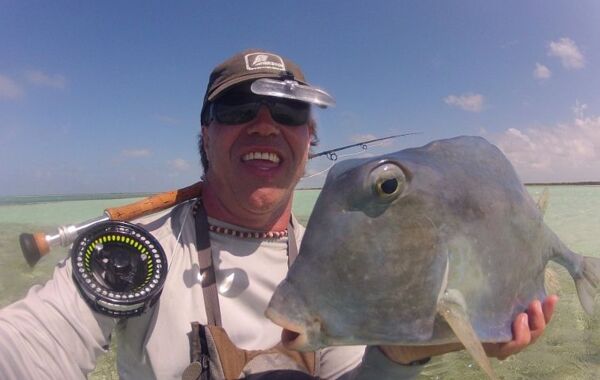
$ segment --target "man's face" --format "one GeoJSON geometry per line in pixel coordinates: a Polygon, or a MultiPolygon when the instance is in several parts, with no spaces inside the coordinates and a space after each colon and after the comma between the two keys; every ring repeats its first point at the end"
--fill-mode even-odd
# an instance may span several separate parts
{"type": "MultiPolygon", "coordinates": [[[[310,146],[311,136],[307,122],[294,126],[286,125],[282,118],[280,123],[274,120],[266,104],[261,104],[255,117],[248,121],[240,118],[242,122],[233,124],[220,121],[214,116],[207,127],[203,127],[203,141],[209,164],[209,169],[206,177],[207,181],[214,190],[221,204],[233,215],[264,214],[280,210],[288,205],[291,200],[294,188],[304,172],[310,146]]],[[[274,98],[267,98],[272,101],[279,101],[274,98]]]]}

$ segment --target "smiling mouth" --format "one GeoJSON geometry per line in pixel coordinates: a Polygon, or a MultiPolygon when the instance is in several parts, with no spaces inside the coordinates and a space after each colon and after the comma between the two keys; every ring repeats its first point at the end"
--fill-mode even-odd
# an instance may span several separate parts
{"type": "Polygon", "coordinates": [[[242,162],[246,162],[256,160],[268,161],[274,164],[278,164],[282,161],[279,155],[275,153],[269,152],[261,152],[257,151],[255,152],[251,152],[247,153],[242,156],[242,162]]]}

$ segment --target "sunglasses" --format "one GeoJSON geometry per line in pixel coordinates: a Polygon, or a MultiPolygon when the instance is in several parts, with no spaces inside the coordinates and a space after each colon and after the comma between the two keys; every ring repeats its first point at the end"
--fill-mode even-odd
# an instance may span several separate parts
{"type": "Polygon", "coordinates": [[[242,124],[254,120],[257,115],[262,104],[266,105],[269,110],[272,119],[279,124],[287,126],[299,126],[308,122],[310,115],[310,104],[308,103],[296,100],[276,97],[258,96],[247,92],[234,92],[226,94],[212,103],[210,107],[210,119],[215,119],[220,123],[230,125],[242,124]]]}

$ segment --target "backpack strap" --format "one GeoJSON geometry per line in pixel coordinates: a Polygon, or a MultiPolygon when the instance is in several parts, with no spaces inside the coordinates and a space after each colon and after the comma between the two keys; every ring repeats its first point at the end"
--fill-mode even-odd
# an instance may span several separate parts
{"type": "MultiPolygon", "coordinates": [[[[209,234],[209,227],[207,215],[200,198],[194,206],[194,212],[196,236],[196,243],[207,322],[207,326],[202,326],[197,322],[193,322],[190,340],[191,363],[184,373],[183,380],[209,379],[213,369],[226,378],[236,378],[247,364],[260,355],[279,354],[286,358],[297,366],[312,375],[320,373],[320,352],[301,353],[289,350],[283,347],[281,343],[269,350],[249,351],[238,349],[229,339],[222,326],[215,270],[213,263],[209,234]],[[216,350],[217,358],[211,358],[210,352],[216,350]]],[[[298,255],[298,247],[294,231],[295,218],[291,217],[288,226],[288,267],[292,264],[298,255]]],[[[290,372],[283,371],[281,379],[289,378],[290,372]]],[[[301,379],[313,378],[309,376],[301,379]]]]}
{"type": "Polygon", "coordinates": [[[295,221],[293,217],[290,217],[290,221],[287,228],[288,234],[288,269],[292,264],[298,255],[299,250],[298,249],[297,242],[294,231],[294,227],[293,225],[295,221]]]}
{"type": "Polygon", "coordinates": [[[208,325],[222,326],[221,316],[217,288],[215,270],[213,264],[209,235],[208,222],[206,212],[200,199],[194,204],[194,210],[196,237],[196,247],[200,269],[201,283],[208,325]]]}

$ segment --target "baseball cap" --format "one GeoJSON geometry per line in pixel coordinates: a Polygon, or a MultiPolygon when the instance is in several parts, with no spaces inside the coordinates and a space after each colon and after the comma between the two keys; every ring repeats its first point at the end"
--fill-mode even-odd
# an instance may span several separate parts
{"type": "Polygon", "coordinates": [[[251,49],[236,54],[215,67],[211,73],[204,98],[201,114],[202,125],[206,124],[208,105],[229,89],[241,83],[261,79],[271,79],[261,86],[252,86],[252,91],[258,94],[296,99],[324,106],[335,104],[333,98],[323,91],[308,84],[299,66],[289,59],[273,53],[255,49],[251,49]],[[314,100],[315,98],[323,99],[330,98],[320,103],[314,100]],[[264,88],[263,93],[260,88],[264,88]]]}

